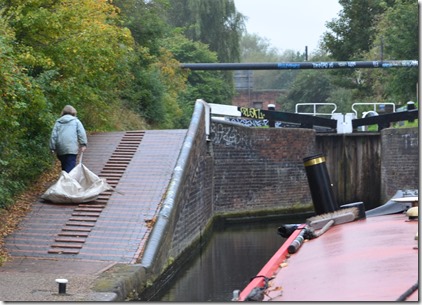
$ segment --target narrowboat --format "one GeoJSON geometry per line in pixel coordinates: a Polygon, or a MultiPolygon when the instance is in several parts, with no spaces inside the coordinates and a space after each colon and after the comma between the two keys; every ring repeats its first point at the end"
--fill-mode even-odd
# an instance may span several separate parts
{"type": "Polygon", "coordinates": [[[278,229],[279,235],[288,235],[287,239],[279,249],[243,290],[233,292],[233,301],[275,301],[279,302],[306,301],[334,301],[338,302],[349,301],[418,301],[419,258],[418,243],[418,190],[399,190],[386,204],[368,211],[362,210],[362,205],[343,207],[345,212],[341,210],[313,217],[303,224],[295,225],[281,225],[278,229]]]}

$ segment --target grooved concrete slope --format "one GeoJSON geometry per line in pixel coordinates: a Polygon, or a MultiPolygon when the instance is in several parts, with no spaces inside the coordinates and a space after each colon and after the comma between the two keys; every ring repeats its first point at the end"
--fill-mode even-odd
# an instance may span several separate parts
{"type": "Polygon", "coordinates": [[[89,136],[89,146],[83,156],[83,164],[96,174],[106,179],[116,190],[101,194],[95,202],[83,204],[57,204],[41,201],[34,203],[31,211],[22,222],[18,230],[6,238],[6,247],[13,258],[28,257],[58,260],[85,260],[136,263],[142,255],[145,244],[164,196],[185,137],[187,130],[151,130],[153,131],[120,132],[96,134],[89,136]]]}

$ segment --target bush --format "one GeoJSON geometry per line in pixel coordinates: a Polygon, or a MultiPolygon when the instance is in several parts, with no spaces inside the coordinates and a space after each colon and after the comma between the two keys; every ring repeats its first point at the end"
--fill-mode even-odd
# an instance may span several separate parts
{"type": "Polygon", "coordinates": [[[6,207],[13,202],[13,197],[22,190],[35,178],[51,165],[48,145],[48,141],[52,119],[49,113],[46,101],[42,92],[31,78],[26,75],[16,63],[12,47],[13,33],[5,24],[0,24],[0,80],[0,129],[2,133],[2,140],[0,144],[0,208],[6,207]]]}

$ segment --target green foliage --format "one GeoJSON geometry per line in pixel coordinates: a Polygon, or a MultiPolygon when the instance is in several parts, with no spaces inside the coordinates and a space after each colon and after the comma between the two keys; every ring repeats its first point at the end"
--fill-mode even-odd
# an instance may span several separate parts
{"type": "Polygon", "coordinates": [[[331,88],[331,84],[329,75],[327,71],[319,71],[305,70],[297,76],[288,93],[288,94],[282,102],[283,111],[295,112],[295,104],[300,103],[325,103],[330,96],[331,88]]]}
{"type": "MultiPolygon", "coordinates": [[[[118,89],[129,75],[126,71],[130,63],[133,41],[128,31],[113,24],[117,15],[114,7],[102,2],[85,1],[71,2],[43,1],[9,1],[1,3],[0,50],[0,127],[3,133],[0,149],[0,208],[11,204],[15,195],[21,191],[41,173],[52,165],[53,157],[48,150],[48,141],[54,120],[65,104],[75,105],[87,129],[108,130],[113,129],[117,126],[114,113],[118,104],[116,100],[118,89]]],[[[140,118],[132,120],[136,125],[140,118]]]]}
{"type": "Polygon", "coordinates": [[[323,48],[331,53],[334,59],[340,61],[362,59],[361,54],[369,50],[374,40],[376,34],[373,29],[380,15],[384,12],[386,8],[394,4],[395,0],[376,0],[372,1],[362,0],[339,0],[340,5],[343,7],[338,19],[334,19],[326,24],[329,31],[325,33],[322,44],[323,48]]]}
{"type": "Polygon", "coordinates": [[[195,12],[195,17],[182,26],[200,25],[202,29],[196,40],[208,42],[217,53],[211,52],[206,45],[174,37],[175,28],[166,21],[172,1],[164,0],[117,0],[113,1],[71,0],[0,0],[0,124],[3,136],[0,146],[0,207],[10,204],[14,195],[18,193],[40,173],[52,165],[53,158],[48,150],[48,141],[53,124],[64,105],[71,104],[77,109],[79,117],[88,131],[101,131],[156,128],[186,128],[189,123],[195,100],[200,97],[212,102],[229,102],[233,93],[229,74],[217,72],[195,73],[189,74],[179,68],[180,60],[217,61],[217,56],[231,60],[238,58],[241,15],[237,13],[232,0],[189,2],[188,14],[195,12]],[[185,49],[193,48],[186,56],[181,56],[185,49]]]}
{"type": "MultiPolygon", "coordinates": [[[[190,71],[187,75],[187,81],[186,88],[178,95],[177,102],[183,114],[178,121],[176,128],[187,128],[190,121],[196,99],[202,99],[210,103],[229,104],[234,93],[232,85],[226,81],[224,73],[220,71],[190,71]]],[[[171,52],[178,61],[183,62],[217,62],[217,54],[209,50],[208,46],[200,42],[193,42],[177,32],[163,40],[163,46],[171,52]]]]}
{"type": "Polygon", "coordinates": [[[10,20],[16,34],[18,64],[27,69],[28,75],[33,77],[39,84],[54,112],[59,113],[64,105],[69,104],[74,105],[84,123],[88,129],[103,129],[105,125],[110,124],[107,116],[101,115],[120,105],[113,105],[110,101],[116,101],[119,85],[131,76],[127,72],[129,67],[134,45],[133,40],[128,30],[117,26],[118,15],[115,7],[104,1],[92,1],[88,0],[63,2],[46,0],[33,0],[31,1],[16,1],[15,5],[8,7],[5,14],[10,20]],[[89,115],[92,109],[97,109],[98,116],[89,115]]]}
{"type": "Polygon", "coordinates": [[[46,101],[40,89],[31,77],[25,75],[24,70],[17,65],[13,47],[14,34],[4,20],[0,19],[0,73],[0,130],[2,130],[2,140],[0,144],[0,193],[0,208],[6,207],[12,203],[12,198],[16,194],[50,165],[49,150],[44,143],[50,132],[50,124],[52,120],[46,101]]]}
{"type": "Polygon", "coordinates": [[[114,0],[113,4],[119,8],[123,25],[129,29],[137,45],[147,49],[150,54],[157,55],[161,52],[159,50],[160,46],[160,39],[164,37],[170,30],[165,20],[162,16],[165,16],[169,6],[169,0],[155,0],[151,1],[137,0],[114,0]]]}
{"type": "MultiPolygon", "coordinates": [[[[383,55],[384,59],[392,60],[409,59],[418,59],[418,5],[415,1],[397,0],[393,7],[389,7],[381,17],[376,27],[377,33],[377,37],[374,47],[369,51],[367,57],[372,55],[378,50],[375,46],[383,44],[383,55]]],[[[396,103],[403,103],[416,98],[416,85],[418,81],[418,70],[414,68],[401,68],[399,69],[390,69],[382,73],[378,73],[377,78],[382,80],[382,84],[378,84],[378,89],[382,88],[382,92],[385,98],[396,103]]]]}
{"type": "MultiPolygon", "coordinates": [[[[379,0],[373,1],[357,0],[347,1],[339,1],[343,8],[338,19],[334,19],[326,25],[329,31],[324,34],[322,45],[322,49],[328,52],[334,60],[411,60],[418,59],[418,5],[416,1],[406,0],[379,0]]],[[[392,102],[397,105],[416,98],[416,85],[418,81],[418,70],[414,68],[393,68],[391,69],[373,69],[341,70],[331,71],[333,88],[336,92],[342,91],[347,94],[348,105],[352,102],[392,102]]],[[[334,92],[330,96],[335,96],[334,92]]]]}
{"type": "Polygon", "coordinates": [[[171,0],[167,16],[169,23],[174,27],[183,28],[186,37],[195,41],[199,41],[208,45],[211,51],[217,52],[219,62],[238,62],[240,58],[240,53],[239,44],[244,26],[244,16],[237,12],[233,0],[171,0]]]}
{"type": "MultiPolygon", "coordinates": [[[[305,60],[304,55],[292,50],[287,50],[280,55],[276,49],[272,48],[268,40],[260,37],[258,35],[245,33],[242,37],[241,42],[241,62],[301,62],[305,60]]],[[[253,85],[255,90],[266,89],[285,89],[290,88],[296,77],[302,71],[294,70],[284,70],[280,71],[274,70],[253,70],[253,85]]]]}
{"type": "MultiPolygon", "coordinates": [[[[395,2],[394,6],[388,8],[380,17],[375,29],[377,34],[375,42],[371,49],[365,55],[366,57],[373,58],[379,54],[381,44],[383,47],[383,58],[388,60],[411,59],[418,59],[418,8],[417,3],[410,1],[404,1],[400,0],[395,2]]],[[[418,70],[414,68],[402,68],[398,69],[387,69],[376,71],[372,70],[362,71],[362,81],[367,93],[374,101],[380,101],[393,102],[397,104],[406,103],[407,101],[416,99],[416,85],[418,81],[418,70]]]]}
{"type": "MultiPolygon", "coordinates": [[[[239,44],[244,27],[244,16],[236,11],[234,0],[169,0],[170,7],[166,15],[169,24],[173,27],[181,29],[186,37],[191,40],[201,42],[209,46],[209,49],[217,54],[218,62],[239,62],[240,58],[240,49],[239,44]]],[[[233,74],[230,70],[219,74],[224,77],[223,83],[233,87],[233,74]]]]}
{"type": "Polygon", "coordinates": [[[337,109],[336,112],[344,114],[352,112],[352,106],[356,101],[354,97],[356,96],[355,90],[347,89],[340,87],[335,87],[330,91],[329,96],[326,101],[328,103],[333,103],[337,105],[337,109]]]}

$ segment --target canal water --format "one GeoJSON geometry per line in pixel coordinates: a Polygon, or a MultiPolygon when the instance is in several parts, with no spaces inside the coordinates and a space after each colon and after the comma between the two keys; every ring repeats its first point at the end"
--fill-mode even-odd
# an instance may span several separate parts
{"type": "Polygon", "coordinates": [[[214,229],[212,236],[207,244],[201,250],[198,256],[180,270],[172,280],[167,289],[149,301],[194,302],[203,302],[207,301],[218,302],[226,302],[232,300],[233,290],[244,290],[251,278],[255,276],[286,240],[277,233],[277,228],[283,224],[302,223],[304,218],[295,220],[289,221],[267,221],[225,225],[221,225],[214,229]]]}

